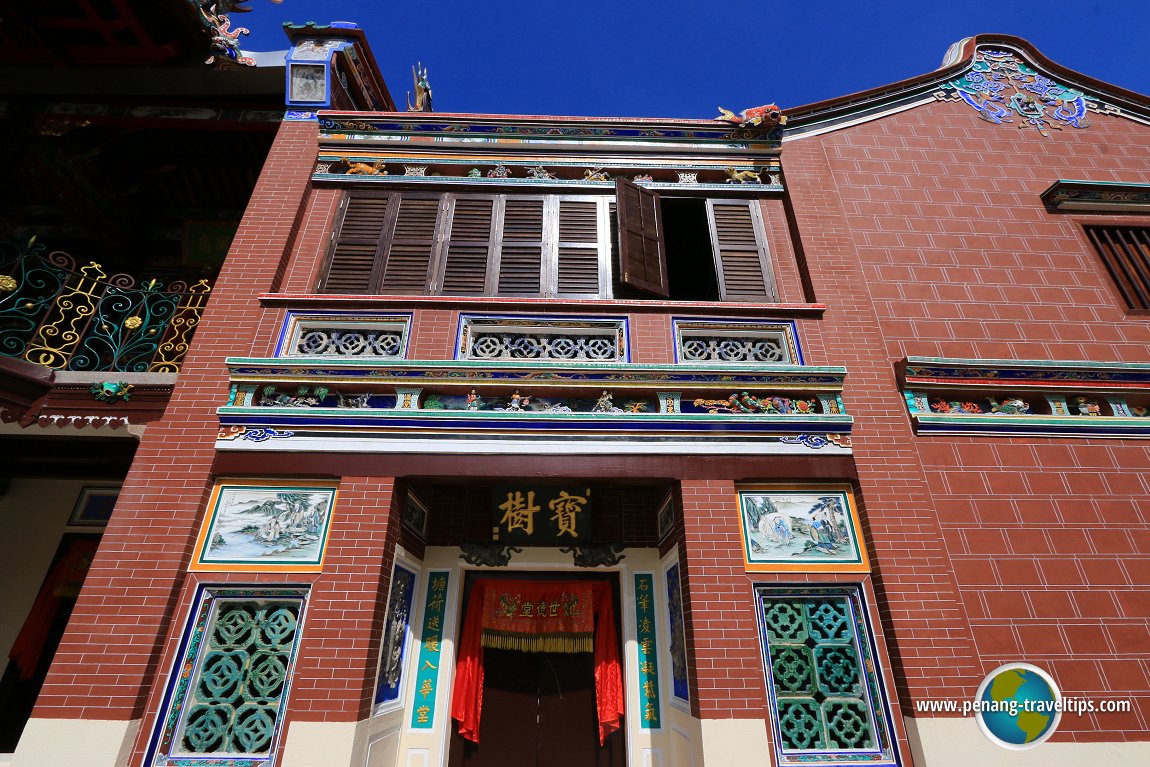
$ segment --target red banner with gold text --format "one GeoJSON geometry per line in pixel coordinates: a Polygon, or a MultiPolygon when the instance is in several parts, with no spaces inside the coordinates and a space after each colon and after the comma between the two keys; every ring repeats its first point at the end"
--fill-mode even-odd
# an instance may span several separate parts
{"type": "Polygon", "coordinates": [[[561,652],[565,653],[592,652],[594,633],[594,605],[591,583],[557,583],[553,582],[495,581],[487,584],[484,592],[482,622],[482,645],[490,648],[531,652],[561,652]]]}

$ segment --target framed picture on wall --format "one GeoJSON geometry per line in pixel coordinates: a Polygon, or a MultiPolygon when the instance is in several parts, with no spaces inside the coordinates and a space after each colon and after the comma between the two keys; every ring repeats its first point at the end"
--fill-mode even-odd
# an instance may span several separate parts
{"type": "Polygon", "coordinates": [[[106,526],[109,520],[121,489],[120,485],[116,484],[84,485],[67,524],[75,526],[106,526]]]}
{"type": "Polygon", "coordinates": [[[853,493],[849,485],[756,485],[738,487],[740,521],[746,570],[759,572],[868,572],[869,564],[853,493]]]}
{"type": "Polygon", "coordinates": [[[318,572],[322,570],[328,534],[336,497],[336,488],[332,483],[304,481],[271,485],[265,481],[225,480],[217,483],[212,492],[196,545],[195,554],[190,569],[194,571],[289,572],[318,572]]]}
{"type": "Polygon", "coordinates": [[[660,542],[667,537],[673,529],[676,519],[676,506],[674,502],[674,492],[669,492],[660,505],[657,514],[657,537],[660,542]]]}
{"type": "Polygon", "coordinates": [[[428,514],[428,507],[420,498],[409,490],[406,495],[402,512],[402,525],[422,539],[426,539],[428,514]]]}

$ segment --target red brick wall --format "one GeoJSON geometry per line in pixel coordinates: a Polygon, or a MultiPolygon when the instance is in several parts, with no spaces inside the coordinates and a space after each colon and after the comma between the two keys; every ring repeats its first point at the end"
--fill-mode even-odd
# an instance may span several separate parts
{"type": "Polygon", "coordinates": [[[910,714],[914,699],[969,697],[980,679],[972,638],[933,508],[927,477],[917,457],[905,408],[886,349],[882,323],[870,300],[851,225],[833,182],[834,172],[820,140],[790,142],[786,148],[787,180],[817,300],[829,306],[821,322],[825,364],[845,365],[848,370],[843,400],[856,421],[852,433],[866,540],[873,560],[875,589],[891,655],[898,658],[895,675],[904,712],[910,714]]]}
{"type": "Polygon", "coordinates": [[[1150,129],[1123,118],[1092,114],[1090,128],[1040,134],[983,121],[963,103],[935,103],[849,129],[787,144],[784,158],[818,299],[830,306],[824,319],[829,361],[849,367],[845,400],[856,420],[855,451],[894,645],[902,659],[905,688],[913,699],[969,695],[979,676],[1005,661],[1027,660],[1051,671],[1067,696],[1136,698],[1136,712],[1063,718],[1057,738],[1080,740],[1145,740],[1150,729],[1150,516],[1147,507],[1149,450],[1141,441],[912,436],[891,365],[905,355],[1145,362],[1150,321],[1126,316],[1125,307],[1080,229],[1083,220],[1149,223],[1139,216],[1085,217],[1047,212],[1038,195],[1057,179],[1145,180],[1150,169],[1150,129]],[[973,645],[967,638],[964,613],[973,630],[973,645]],[[972,649],[974,677],[966,662],[972,649]]]}

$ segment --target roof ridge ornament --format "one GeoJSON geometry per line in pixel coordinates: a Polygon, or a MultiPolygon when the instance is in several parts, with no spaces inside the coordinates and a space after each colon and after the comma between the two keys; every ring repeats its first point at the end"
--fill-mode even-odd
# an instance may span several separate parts
{"type": "Polygon", "coordinates": [[[427,76],[427,68],[423,66],[420,61],[412,69],[415,94],[415,101],[412,105],[411,92],[407,92],[407,112],[432,112],[432,91],[427,76]]]}
{"type": "Polygon", "coordinates": [[[785,124],[787,119],[776,103],[745,109],[737,114],[720,106],[718,108],[720,115],[713,119],[729,122],[743,128],[761,128],[766,129],[785,124]]]}
{"type": "Polygon", "coordinates": [[[1090,127],[1086,115],[1088,110],[1099,111],[1098,103],[1088,100],[1083,92],[1054,81],[1027,64],[1012,51],[981,48],[975,50],[970,68],[960,77],[943,84],[939,98],[964,101],[978,112],[979,118],[995,124],[1016,123],[1019,129],[1033,128],[1047,138],[1051,129],[1061,131],[1066,125],[1079,129],[1090,127]]]}

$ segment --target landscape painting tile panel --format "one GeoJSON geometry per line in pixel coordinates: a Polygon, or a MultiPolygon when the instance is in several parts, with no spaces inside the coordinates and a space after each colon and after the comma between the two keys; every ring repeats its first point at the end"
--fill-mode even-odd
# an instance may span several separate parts
{"type": "Polygon", "coordinates": [[[857,509],[850,488],[839,486],[776,487],[746,487],[739,490],[741,528],[747,570],[763,572],[796,571],[829,572],[865,572],[869,570],[867,555],[863,545],[857,509]]]}
{"type": "Polygon", "coordinates": [[[321,568],[336,494],[335,487],[222,484],[215,488],[196,548],[197,553],[191,569],[201,571],[319,572],[321,568]]]}

